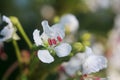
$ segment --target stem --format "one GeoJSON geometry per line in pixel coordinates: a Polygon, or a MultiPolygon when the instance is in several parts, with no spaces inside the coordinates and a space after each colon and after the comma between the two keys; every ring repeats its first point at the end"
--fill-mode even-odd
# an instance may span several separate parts
{"type": "Polygon", "coordinates": [[[31,50],[32,47],[32,43],[26,34],[22,26],[17,18],[13,16],[10,17],[10,18],[12,22],[18,29],[21,33],[23,37],[31,50]]]}
{"type": "Polygon", "coordinates": [[[2,80],[8,80],[9,77],[12,73],[18,66],[18,62],[16,60],[6,71],[3,76],[2,80]]]}
{"type": "Polygon", "coordinates": [[[17,43],[16,40],[13,40],[13,44],[15,49],[17,60],[18,58],[19,69],[20,67],[20,74],[22,78],[22,73],[23,69],[22,60],[20,51],[17,43]]]}
{"type": "Polygon", "coordinates": [[[22,61],[19,48],[17,43],[14,39],[13,42],[13,43],[15,50],[17,59],[18,59],[19,64],[20,68],[22,68],[21,61],[22,61]]]}
{"type": "Polygon", "coordinates": [[[13,44],[15,49],[17,58],[20,63],[21,63],[21,59],[22,61],[19,48],[17,43],[14,39],[13,41],[13,44]]]}
{"type": "Polygon", "coordinates": [[[40,80],[45,80],[48,74],[47,73],[43,73],[43,74],[40,78],[40,80]]]}
{"type": "Polygon", "coordinates": [[[37,65],[38,59],[37,61],[34,55],[34,52],[33,54],[32,52],[31,56],[30,60],[31,58],[30,62],[31,62],[30,66],[30,70],[31,70],[29,74],[31,75],[34,71],[36,69],[32,67],[34,66],[35,68],[36,63],[37,65]]]}

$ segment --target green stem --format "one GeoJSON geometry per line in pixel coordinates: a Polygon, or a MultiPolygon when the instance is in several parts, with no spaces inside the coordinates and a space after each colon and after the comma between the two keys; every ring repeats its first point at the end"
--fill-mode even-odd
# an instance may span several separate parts
{"type": "Polygon", "coordinates": [[[21,33],[23,37],[31,50],[32,47],[32,43],[26,34],[22,26],[17,18],[13,16],[10,17],[10,18],[12,22],[17,28],[21,33]]]}
{"type": "Polygon", "coordinates": [[[15,49],[16,55],[19,62],[20,63],[21,63],[21,59],[22,61],[19,48],[17,42],[14,40],[13,39],[13,44],[15,49]]]}
{"type": "Polygon", "coordinates": [[[22,59],[20,53],[20,52],[17,42],[14,40],[12,41],[15,49],[17,60],[18,58],[19,65],[21,69],[22,67],[21,63],[22,59]]]}
{"type": "Polygon", "coordinates": [[[43,72],[43,74],[40,78],[40,80],[45,80],[48,74],[46,71],[44,74],[43,72]]]}

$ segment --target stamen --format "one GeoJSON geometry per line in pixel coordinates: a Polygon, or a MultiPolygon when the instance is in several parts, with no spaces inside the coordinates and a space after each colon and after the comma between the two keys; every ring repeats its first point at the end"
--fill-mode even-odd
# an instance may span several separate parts
{"type": "Polygon", "coordinates": [[[53,44],[51,39],[49,37],[48,42],[50,46],[53,44]]]}
{"type": "Polygon", "coordinates": [[[58,41],[61,42],[62,40],[63,39],[59,36],[57,36],[58,41]]]}
{"type": "Polygon", "coordinates": [[[58,42],[54,39],[52,39],[52,43],[56,45],[57,43],[58,42]]]}

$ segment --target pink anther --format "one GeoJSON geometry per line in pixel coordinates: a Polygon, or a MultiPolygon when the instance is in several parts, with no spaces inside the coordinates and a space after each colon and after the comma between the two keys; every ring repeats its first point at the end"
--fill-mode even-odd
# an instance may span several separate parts
{"type": "Polygon", "coordinates": [[[62,40],[63,39],[59,36],[57,36],[58,41],[61,42],[62,40]]]}
{"type": "Polygon", "coordinates": [[[51,39],[49,37],[48,42],[50,46],[53,44],[51,39]]]}
{"type": "Polygon", "coordinates": [[[54,39],[52,39],[52,43],[56,45],[57,43],[58,42],[54,39]]]}

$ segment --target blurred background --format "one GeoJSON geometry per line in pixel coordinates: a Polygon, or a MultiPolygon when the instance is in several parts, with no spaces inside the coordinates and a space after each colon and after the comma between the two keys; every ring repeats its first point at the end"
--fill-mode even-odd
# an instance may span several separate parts
{"type": "MultiPolygon", "coordinates": [[[[78,20],[80,25],[79,27],[79,31],[81,32],[85,31],[95,35],[96,40],[102,43],[104,45],[102,46],[107,46],[107,44],[111,45],[113,45],[109,43],[109,35],[112,30],[112,29],[116,28],[114,26],[120,23],[120,21],[118,21],[115,25],[115,20],[117,15],[119,15],[120,9],[119,10],[120,5],[120,1],[118,0],[0,0],[0,14],[8,16],[17,16],[22,25],[26,33],[32,42],[33,42],[32,34],[34,29],[37,28],[41,28],[41,21],[45,19],[49,21],[50,25],[58,21],[61,16],[68,13],[74,14],[78,20]]],[[[8,53],[5,55],[1,57],[3,58],[0,58],[0,80],[5,73],[5,72],[10,66],[15,65],[16,59],[16,57],[14,53],[14,48],[12,45],[12,43],[4,43],[4,49],[5,53],[8,53]]],[[[23,50],[28,50],[28,49],[24,41],[20,40],[19,43],[20,49],[23,50]]],[[[9,80],[14,80],[16,76],[18,73],[18,68],[16,68],[14,72],[10,75],[9,80]]],[[[105,50],[105,54],[108,59],[110,55],[108,47],[104,47],[105,50]]],[[[119,24],[118,26],[120,26],[119,24]]],[[[114,32],[116,32],[115,30],[114,32]]],[[[19,32],[18,33],[19,35],[19,32]]]]}

